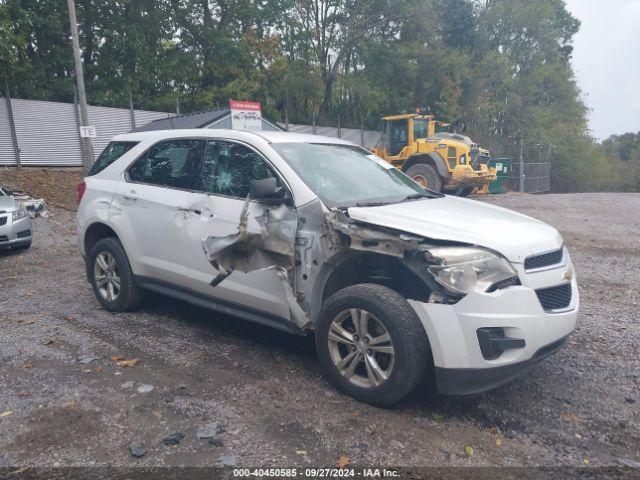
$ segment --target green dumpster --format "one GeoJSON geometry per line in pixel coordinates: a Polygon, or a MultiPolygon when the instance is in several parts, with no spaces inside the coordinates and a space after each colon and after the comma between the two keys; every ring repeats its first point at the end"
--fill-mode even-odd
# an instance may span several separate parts
{"type": "Polygon", "coordinates": [[[488,162],[488,166],[496,168],[498,178],[489,185],[489,191],[491,194],[506,193],[510,188],[510,179],[512,175],[512,163],[510,158],[491,158],[488,162]]]}

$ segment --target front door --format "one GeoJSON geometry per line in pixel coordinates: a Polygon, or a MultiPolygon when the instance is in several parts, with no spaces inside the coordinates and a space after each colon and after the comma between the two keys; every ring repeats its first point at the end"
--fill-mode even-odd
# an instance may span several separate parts
{"type": "MultiPolygon", "coordinates": [[[[206,258],[202,242],[207,236],[222,237],[237,233],[241,215],[252,181],[277,176],[265,159],[256,151],[243,144],[225,140],[214,140],[207,144],[202,173],[202,190],[193,206],[199,213],[188,216],[185,230],[188,244],[187,265],[192,282],[190,287],[197,291],[232,303],[250,307],[260,312],[268,313],[289,320],[289,309],[282,279],[274,269],[264,269],[247,272],[235,271],[228,277],[214,287],[209,284],[219,273],[206,258]]],[[[260,226],[256,218],[262,215],[266,206],[250,199],[249,204],[248,231],[260,232],[260,226]]]]}

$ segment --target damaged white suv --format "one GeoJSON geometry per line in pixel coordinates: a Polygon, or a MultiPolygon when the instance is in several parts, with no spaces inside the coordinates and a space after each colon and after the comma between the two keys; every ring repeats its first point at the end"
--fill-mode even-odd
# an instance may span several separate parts
{"type": "Polygon", "coordinates": [[[138,306],[143,290],[152,290],[221,312],[294,333],[314,332],[318,355],[332,383],[357,399],[376,404],[390,404],[409,394],[423,379],[431,377],[438,392],[448,394],[473,394],[503,384],[562,347],[575,326],[579,301],[574,268],[558,230],[532,218],[484,203],[432,193],[360,147],[334,138],[276,132],[250,132],[200,129],[145,132],[115,136],[78,190],[78,244],[86,262],[87,276],[100,302],[109,311],[124,311],[138,306]]]}

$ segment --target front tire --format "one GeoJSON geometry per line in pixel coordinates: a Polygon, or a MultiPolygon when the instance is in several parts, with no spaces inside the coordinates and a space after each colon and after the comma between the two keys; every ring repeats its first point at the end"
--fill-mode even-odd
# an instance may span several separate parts
{"type": "Polygon", "coordinates": [[[121,312],[134,309],[140,304],[142,297],[141,291],[137,285],[126,254],[122,245],[117,238],[110,237],[99,240],[92,248],[87,259],[91,285],[97,298],[105,309],[114,312],[121,312]]]}
{"type": "Polygon", "coordinates": [[[442,188],[442,180],[436,169],[431,165],[424,163],[417,163],[407,169],[406,174],[418,183],[432,191],[441,192],[442,188]]]}
{"type": "Polygon", "coordinates": [[[338,389],[358,400],[376,405],[390,405],[400,400],[414,390],[425,377],[431,358],[427,337],[423,327],[414,310],[400,294],[386,287],[375,284],[357,284],[339,291],[326,300],[321,310],[315,336],[317,353],[329,379],[338,389]]]}

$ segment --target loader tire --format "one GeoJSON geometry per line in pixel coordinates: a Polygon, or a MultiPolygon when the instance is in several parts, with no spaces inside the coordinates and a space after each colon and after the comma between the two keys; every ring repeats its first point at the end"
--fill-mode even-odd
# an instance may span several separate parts
{"type": "Polygon", "coordinates": [[[424,163],[419,163],[410,167],[405,173],[415,181],[425,187],[432,191],[441,192],[442,188],[442,180],[436,169],[431,165],[424,163]]]}

